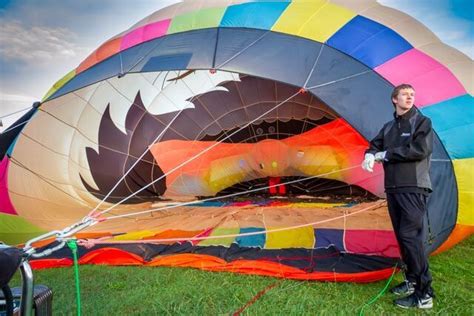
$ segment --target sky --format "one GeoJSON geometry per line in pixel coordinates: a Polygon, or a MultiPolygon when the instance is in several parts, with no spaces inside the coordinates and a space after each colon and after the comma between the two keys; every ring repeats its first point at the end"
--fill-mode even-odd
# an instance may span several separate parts
{"type": "MultiPolygon", "coordinates": [[[[122,32],[152,13],[180,0],[29,0],[0,0],[0,115],[2,122],[0,132],[4,130],[25,112],[21,112],[7,117],[3,117],[15,111],[26,110],[35,101],[39,101],[56,81],[73,69],[103,42],[117,34],[122,32]]],[[[458,49],[473,59],[474,55],[474,1],[470,0],[378,0],[382,4],[400,10],[412,16],[424,24],[444,42],[458,49]]]]}

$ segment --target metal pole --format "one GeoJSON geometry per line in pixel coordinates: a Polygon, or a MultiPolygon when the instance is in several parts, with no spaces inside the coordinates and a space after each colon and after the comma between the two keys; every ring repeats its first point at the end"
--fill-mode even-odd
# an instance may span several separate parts
{"type": "Polygon", "coordinates": [[[20,267],[22,280],[22,292],[20,304],[20,312],[22,316],[32,316],[33,308],[34,279],[32,270],[28,260],[24,259],[20,267]]]}

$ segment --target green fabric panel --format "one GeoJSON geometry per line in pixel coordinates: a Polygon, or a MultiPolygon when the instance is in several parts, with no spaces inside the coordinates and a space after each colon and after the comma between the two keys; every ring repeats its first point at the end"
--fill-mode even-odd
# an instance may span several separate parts
{"type": "Polygon", "coordinates": [[[19,216],[0,213],[0,240],[7,244],[13,245],[23,243],[32,238],[40,235],[46,232],[40,228],[35,226],[19,216]]]}
{"type": "MultiPolygon", "coordinates": [[[[203,241],[199,242],[198,246],[203,246],[220,245],[228,247],[235,241],[236,237],[230,237],[228,238],[220,238],[201,240],[203,241]]],[[[212,231],[212,232],[210,236],[218,236],[234,234],[233,235],[239,234],[240,229],[238,228],[217,228],[212,231]]]]}
{"type": "Polygon", "coordinates": [[[218,27],[225,12],[226,8],[208,8],[174,17],[168,30],[168,34],[182,32],[197,29],[201,29],[214,27],[218,27]]]}

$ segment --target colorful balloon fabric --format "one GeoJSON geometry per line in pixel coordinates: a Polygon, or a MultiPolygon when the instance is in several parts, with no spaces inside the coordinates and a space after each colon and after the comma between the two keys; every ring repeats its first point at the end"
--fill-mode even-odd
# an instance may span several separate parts
{"type": "MultiPolygon", "coordinates": [[[[400,254],[387,214],[383,188],[383,171],[379,165],[371,175],[358,168],[368,142],[394,113],[389,94],[399,83],[409,83],[416,88],[416,107],[432,120],[436,133],[431,170],[434,191],[428,202],[426,246],[430,252],[445,250],[474,232],[474,170],[474,143],[473,60],[439,41],[431,31],[409,16],[371,0],[295,1],[266,1],[196,0],[179,3],[155,12],[102,45],[50,89],[40,104],[36,104],[13,128],[0,136],[0,240],[17,244],[48,231],[62,229],[82,219],[101,202],[102,221],[77,235],[81,238],[105,238],[90,249],[80,248],[80,263],[195,267],[215,271],[228,271],[302,279],[366,282],[388,277],[400,254]],[[292,198],[301,195],[319,196],[319,200],[292,198]],[[268,184],[282,184],[281,189],[265,190],[268,184]],[[234,199],[214,198],[241,194],[246,198],[234,199]],[[338,202],[320,200],[338,195],[338,202]],[[278,200],[271,194],[291,197],[278,200]]],[[[65,249],[32,263],[38,268],[72,264],[69,252],[65,249]]]]}

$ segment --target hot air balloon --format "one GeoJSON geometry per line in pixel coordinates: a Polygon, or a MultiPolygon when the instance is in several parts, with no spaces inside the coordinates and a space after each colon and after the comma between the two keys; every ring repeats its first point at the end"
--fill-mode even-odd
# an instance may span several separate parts
{"type": "MultiPolygon", "coordinates": [[[[417,91],[417,108],[432,120],[436,133],[431,171],[434,192],[428,202],[426,245],[429,253],[446,249],[473,233],[473,163],[472,126],[474,119],[472,60],[442,42],[422,24],[405,14],[371,1],[185,1],[155,12],[103,44],[49,90],[44,99],[1,137],[0,240],[17,244],[48,231],[62,229],[85,218],[95,222],[76,236],[95,240],[91,248],[80,247],[80,263],[192,267],[215,271],[228,271],[300,279],[367,282],[388,277],[400,255],[387,212],[383,188],[383,170],[377,167],[373,174],[364,173],[359,166],[368,141],[393,114],[390,92],[399,83],[410,83],[417,91]]],[[[65,248],[32,263],[35,268],[72,265],[70,253],[65,248]]]]}

